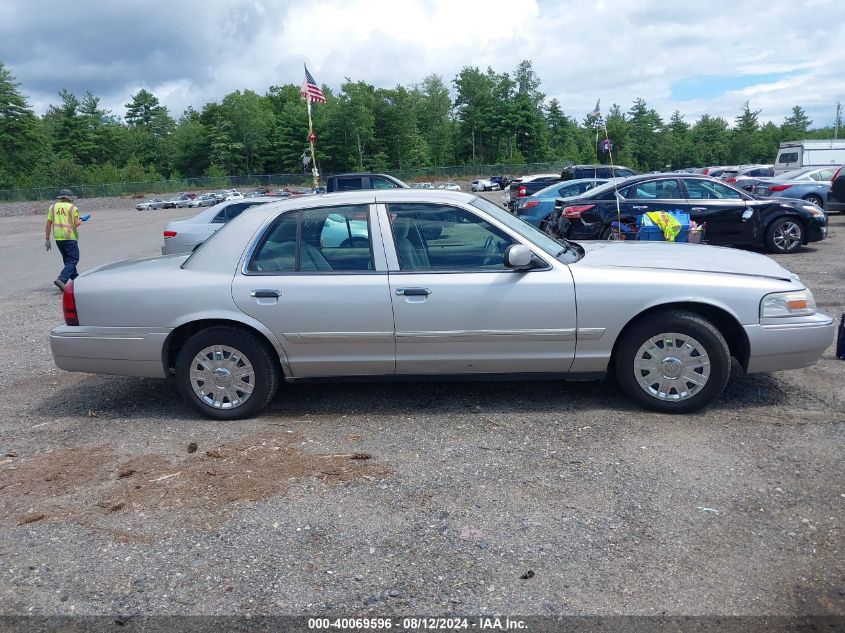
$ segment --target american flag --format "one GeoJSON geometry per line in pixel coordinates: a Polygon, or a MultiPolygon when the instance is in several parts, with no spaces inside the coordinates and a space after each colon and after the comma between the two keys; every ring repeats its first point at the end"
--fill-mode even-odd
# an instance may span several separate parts
{"type": "Polygon", "coordinates": [[[591,112],[587,115],[590,117],[599,117],[601,116],[600,107],[600,98],[596,103],[595,107],[592,112],[591,112]]]}
{"type": "Polygon", "coordinates": [[[308,70],[306,65],[305,70],[305,76],[300,91],[300,95],[305,99],[313,103],[326,103],[326,100],[321,90],[308,70]]]}

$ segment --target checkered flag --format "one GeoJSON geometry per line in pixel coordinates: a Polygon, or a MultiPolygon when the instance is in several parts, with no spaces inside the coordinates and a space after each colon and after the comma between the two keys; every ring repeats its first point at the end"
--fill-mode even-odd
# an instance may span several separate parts
{"type": "Polygon", "coordinates": [[[594,120],[592,125],[593,129],[601,129],[605,127],[605,122],[600,113],[594,120]]]}

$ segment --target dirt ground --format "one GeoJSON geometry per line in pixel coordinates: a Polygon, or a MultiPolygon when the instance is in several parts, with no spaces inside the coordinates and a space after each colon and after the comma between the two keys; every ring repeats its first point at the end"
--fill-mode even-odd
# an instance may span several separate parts
{"type": "MultiPolygon", "coordinates": [[[[64,373],[53,366],[46,335],[61,319],[59,295],[52,285],[59,256],[43,252],[43,217],[0,217],[0,338],[5,354],[0,380],[0,615],[195,614],[213,615],[330,614],[342,615],[516,613],[526,615],[845,615],[845,572],[843,566],[845,366],[829,348],[819,365],[799,371],[747,376],[736,370],[718,404],[698,414],[669,416],[639,410],[610,384],[545,382],[285,385],[267,411],[256,419],[229,424],[199,418],[186,407],[172,384],[158,380],[64,373]]],[[[140,216],[128,207],[98,211],[82,240],[82,268],[115,258],[156,254],[166,219],[186,215],[185,209],[140,216]]],[[[813,289],[820,309],[839,318],[845,309],[845,215],[831,215],[831,238],[792,255],[775,257],[813,289]]],[[[501,191],[485,195],[501,204],[501,191]]]]}

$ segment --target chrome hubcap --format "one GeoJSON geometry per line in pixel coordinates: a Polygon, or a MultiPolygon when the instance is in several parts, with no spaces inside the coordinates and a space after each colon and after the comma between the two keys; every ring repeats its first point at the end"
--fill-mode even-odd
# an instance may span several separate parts
{"type": "Polygon", "coordinates": [[[663,333],[649,339],[640,347],[635,356],[633,369],[635,378],[642,389],[651,396],[660,400],[681,401],[692,397],[701,391],[707,383],[710,373],[710,361],[705,349],[701,343],[689,335],[678,333],[663,333]]]}
{"type": "Polygon", "coordinates": [[[250,361],[237,349],[223,345],[208,346],[198,353],[193,360],[190,372],[191,387],[199,399],[209,406],[219,409],[232,409],[240,406],[249,399],[255,387],[255,373],[250,361]]]}
{"type": "Polygon", "coordinates": [[[786,221],[779,224],[774,234],[774,244],[781,250],[789,250],[801,242],[801,228],[794,222],[790,221],[786,221]]]}

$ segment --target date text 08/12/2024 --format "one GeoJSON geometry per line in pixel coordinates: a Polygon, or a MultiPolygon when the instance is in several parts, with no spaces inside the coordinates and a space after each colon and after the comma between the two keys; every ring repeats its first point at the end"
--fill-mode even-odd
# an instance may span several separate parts
{"type": "Polygon", "coordinates": [[[314,630],[359,630],[363,629],[376,630],[389,630],[394,628],[408,630],[527,630],[527,624],[524,620],[495,617],[478,617],[474,618],[458,617],[449,618],[435,617],[410,617],[396,618],[373,617],[369,618],[308,618],[308,628],[314,630]]]}

